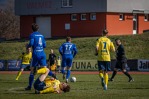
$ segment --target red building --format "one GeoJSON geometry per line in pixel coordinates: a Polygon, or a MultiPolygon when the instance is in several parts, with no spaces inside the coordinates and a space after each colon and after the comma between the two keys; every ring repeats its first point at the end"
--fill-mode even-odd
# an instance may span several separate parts
{"type": "Polygon", "coordinates": [[[57,37],[72,36],[76,37],[91,36],[97,36],[101,35],[101,31],[105,28],[109,30],[109,35],[126,35],[139,34],[143,33],[144,30],[149,30],[149,0],[130,0],[117,0],[15,0],[15,13],[20,16],[20,28],[21,38],[28,38],[29,34],[32,32],[31,29],[31,25],[32,23],[36,23],[40,26],[40,30],[39,30],[46,38],[57,37]]]}

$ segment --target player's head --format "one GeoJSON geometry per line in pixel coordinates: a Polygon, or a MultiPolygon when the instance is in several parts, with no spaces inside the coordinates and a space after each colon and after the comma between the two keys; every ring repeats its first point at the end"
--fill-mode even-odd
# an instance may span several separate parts
{"type": "Polygon", "coordinates": [[[51,53],[54,53],[53,49],[51,49],[51,53]]]}
{"type": "Polygon", "coordinates": [[[38,31],[39,27],[35,22],[34,24],[33,22],[32,27],[33,32],[38,31]]]}
{"type": "Polygon", "coordinates": [[[108,34],[108,30],[104,29],[102,32],[103,36],[107,35],[108,34]]]}
{"type": "Polygon", "coordinates": [[[121,45],[121,40],[119,39],[115,39],[115,42],[117,46],[121,45]]]}
{"type": "Polygon", "coordinates": [[[71,42],[71,37],[67,37],[66,40],[66,42],[71,42]]]}
{"type": "Polygon", "coordinates": [[[69,92],[70,90],[70,85],[66,83],[61,83],[60,85],[60,89],[64,92],[69,92]]]}
{"type": "Polygon", "coordinates": [[[31,52],[31,48],[29,47],[30,48],[26,48],[26,51],[27,53],[31,52]]]}

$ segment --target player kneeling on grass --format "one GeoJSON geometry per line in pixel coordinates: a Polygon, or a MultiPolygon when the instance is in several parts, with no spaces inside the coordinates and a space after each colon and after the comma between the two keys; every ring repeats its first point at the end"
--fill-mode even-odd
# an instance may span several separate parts
{"type": "Polygon", "coordinates": [[[18,80],[24,70],[24,69],[29,67],[30,69],[30,64],[32,57],[32,55],[31,48],[26,48],[26,52],[25,53],[23,52],[18,58],[16,65],[17,68],[19,64],[19,62],[20,58],[22,62],[21,65],[20,70],[19,70],[17,75],[16,80],[18,80]]]}
{"type": "Polygon", "coordinates": [[[42,74],[37,79],[34,84],[35,92],[37,94],[41,94],[52,93],[56,93],[69,92],[70,90],[70,86],[66,83],[61,83],[60,81],[53,78],[47,78],[48,75],[50,70],[49,69],[45,67],[46,68],[42,68],[38,70],[37,69],[37,74],[42,74]]]}

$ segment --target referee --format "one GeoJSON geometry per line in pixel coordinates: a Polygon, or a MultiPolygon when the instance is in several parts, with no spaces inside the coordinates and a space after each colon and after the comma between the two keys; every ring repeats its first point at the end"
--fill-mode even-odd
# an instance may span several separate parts
{"type": "Polygon", "coordinates": [[[134,80],[127,71],[126,69],[127,67],[127,59],[125,55],[125,53],[124,46],[122,44],[120,39],[116,39],[115,42],[117,46],[116,55],[116,60],[117,58],[116,65],[112,74],[112,76],[109,80],[109,81],[113,81],[115,76],[117,73],[118,69],[121,69],[124,74],[129,78],[128,82],[130,82],[134,81],[134,80]]]}

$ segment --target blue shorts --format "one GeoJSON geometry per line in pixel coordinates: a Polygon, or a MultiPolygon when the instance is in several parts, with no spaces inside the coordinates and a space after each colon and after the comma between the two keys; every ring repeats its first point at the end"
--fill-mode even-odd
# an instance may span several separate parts
{"type": "Polygon", "coordinates": [[[47,66],[46,61],[46,56],[44,52],[43,53],[39,53],[33,54],[32,65],[32,67],[36,67],[40,65],[40,67],[45,66],[47,66]]]}
{"type": "Polygon", "coordinates": [[[34,83],[34,89],[38,90],[39,91],[43,90],[46,85],[45,83],[40,81],[38,77],[34,83]]]}
{"type": "Polygon", "coordinates": [[[73,58],[71,57],[63,57],[62,60],[62,65],[60,66],[65,67],[67,67],[65,66],[71,67],[72,65],[73,58]]]}
{"type": "Polygon", "coordinates": [[[110,63],[111,65],[110,61],[98,61],[98,70],[100,71],[101,70],[106,71],[110,71],[111,70],[110,66],[111,68],[110,63]]]}
{"type": "Polygon", "coordinates": [[[25,69],[27,67],[31,65],[29,64],[21,64],[20,69],[25,69]]]}

